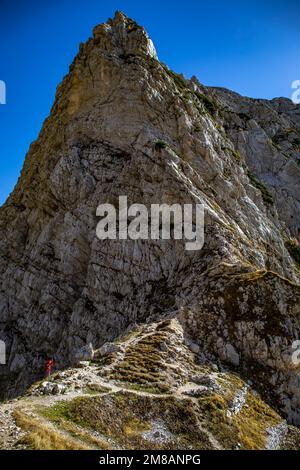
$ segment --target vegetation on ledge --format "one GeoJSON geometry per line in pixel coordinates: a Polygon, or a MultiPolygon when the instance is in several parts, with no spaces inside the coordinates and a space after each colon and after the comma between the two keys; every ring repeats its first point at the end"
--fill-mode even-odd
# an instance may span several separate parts
{"type": "Polygon", "coordinates": [[[266,185],[259,181],[253,173],[249,170],[248,169],[247,174],[249,179],[252,185],[258,189],[259,189],[262,195],[263,201],[268,204],[272,205],[274,204],[274,200],[272,195],[266,185]]]}
{"type": "Polygon", "coordinates": [[[288,250],[293,259],[299,264],[300,264],[300,246],[298,242],[296,240],[292,239],[290,240],[289,240],[285,243],[286,247],[288,250]]]}

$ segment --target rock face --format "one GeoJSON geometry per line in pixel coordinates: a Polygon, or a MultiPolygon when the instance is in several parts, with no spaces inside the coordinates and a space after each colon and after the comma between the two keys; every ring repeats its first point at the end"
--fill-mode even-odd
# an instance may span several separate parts
{"type": "Polygon", "coordinates": [[[7,398],[22,393],[30,383],[44,374],[46,357],[53,357],[58,369],[72,365],[87,346],[96,351],[105,343],[113,340],[130,326],[168,317],[177,317],[194,349],[203,359],[212,360],[217,358],[253,381],[267,400],[276,406],[290,422],[300,424],[298,379],[299,367],[292,362],[292,343],[300,334],[299,238],[300,186],[300,107],[283,98],[270,101],[244,98],[227,90],[203,87],[195,78],[187,81],[159,62],[153,44],[142,27],[118,11],[114,19],[95,28],[93,37],[81,46],[67,76],[57,90],[56,100],[36,142],[31,145],[18,183],[0,212],[0,338],[6,342],[8,358],[7,366],[0,366],[0,395],[7,398]],[[201,203],[205,206],[205,244],[201,251],[185,251],[185,240],[99,240],[96,236],[96,210],[99,204],[108,202],[116,205],[121,195],[128,196],[128,204],[201,203]]]}

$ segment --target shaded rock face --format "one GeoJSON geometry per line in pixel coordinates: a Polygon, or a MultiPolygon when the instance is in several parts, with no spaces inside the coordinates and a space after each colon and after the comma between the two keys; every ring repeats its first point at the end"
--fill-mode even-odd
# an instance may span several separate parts
{"type": "Polygon", "coordinates": [[[256,100],[242,97],[228,90],[222,89],[210,89],[214,96],[218,97],[224,108],[224,116],[226,120],[225,128],[228,132],[231,140],[244,157],[249,167],[272,191],[280,218],[288,227],[293,235],[299,238],[300,230],[300,208],[299,204],[300,194],[299,180],[300,176],[300,107],[293,104],[290,100],[283,98],[274,99],[270,101],[260,99],[256,100]]]}
{"type": "Polygon", "coordinates": [[[209,358],[215,356],[261,383],[261,389],[292,422],[300,422],[298,411],[300,395],[297,385],[297,366],[291,363],[292,343],[300,333],[299,268],[286,249],[286,241],[299,236],[300,181],[299,168],[299,107],[286,100],[252,100],[221,89],[205,88],[194,78],[189,81],[171,71],[158,60],[152,43],[142,27],[118,12],[114,19],[94,29],[94,36],[81,46],[67,76],[57,90],[56,100],[36,142],[31,145],[18,183],[0,212],[0,338],[7,343],[8,363],[0,368],[0,393],[3,398],[21,394],[29,384],[44,373],[46,357],[53,357],[58,368],[72,364],[86,344],[96,349],[115,338],[133,324],[174,316],[178,317],[199,351],[209,358]],[[98,240],[96,236],[96,210],[99,204],[108,202],[117,205],[120,195],[128,196],[128,204],[201,203],[205,206],[205,245],[201,251],[185,251],[185,240],[98,240]]]}

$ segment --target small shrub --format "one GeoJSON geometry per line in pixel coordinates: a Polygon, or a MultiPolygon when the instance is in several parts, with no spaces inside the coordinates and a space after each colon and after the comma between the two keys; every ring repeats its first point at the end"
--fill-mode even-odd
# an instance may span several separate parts
{"type": "Polygon", "coordinates": [[[185,81],[181,76],[170,69],[164,64],[162,64],[163,67],[166,72],[169,76],[171,78],[172,78],[176,85],[179,90],[181,91],[187,88],[186,82],[185,81]]]}
{"type": "Polygon", "coordinates": [[[218,107],[216,103],[214,102],[208,97],[205,94],[197,92],[194,92],[195,95],[198,99],[204,106],[210,115],[214,116],[216,115],[218,111],[218,107]]]}
{"type": "Polygon", "coordinates": [[[241,160],[241,156],[239,152],[234,150],[229,147],[222,147],[222,150],[226,152],[231,154],[237,161],[240,161],[241,160]]]}
{"type": "Polygon", "coordinates": [[[158,139],[155,143],[155,149],[157,150],[166,149],[168,145],[165,141],[159,140],[158,139]]]}
{"type": "Polygon", "coordinates": [[[295,240],[288,240],[285,244],[287,249],[292,257],[296,262],[300,264],[300,247],[299,243],[295,240]]]}
{"type": "Polygon", "coordinates": [[[249,169],[247,173],[247,174],[250,181],[253,186],[260,190],[264,202],[268,204],[274,204],[273,196],[272,195],[266,186],[256,178],[256,177],[249,169]]]}

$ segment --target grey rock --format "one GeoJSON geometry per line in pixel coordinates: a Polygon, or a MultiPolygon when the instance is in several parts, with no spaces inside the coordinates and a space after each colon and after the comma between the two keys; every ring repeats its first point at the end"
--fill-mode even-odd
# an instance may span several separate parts
{"type": "Polygon", "coordinates": [[[229,362],[235,366],[238,366],[240,362],[239,355],[231,344],[227,343],[225,346],[226,352],[227,357],[229,362]]]}
{"type": "Polygon", "coordinates": [[[88,361],[93,359],[94,355],[94,351],[91,343],[83,347],[76,353],[75,358],[78,361],[88,361]]]}
{"type": "Polygon", "coordinates": [[[95,352],[95,358],[103,357],[112,353],[122,351],[122,347],[114,343],[105,343],[100,349],[95,352]]]}
{"type": "Polygon", "coordinates": [[[219,389],[219,386],[217,382],[216,383],[216,379],[208,375],[200,375],[196,376],[193,376],[190,380],[196,384],[201,385],[209,389],[216,391],[219,389]]]}
{"type": "Polygon", "coordinates": [[[183,393],[188,396],[197,398],[207,394],[210,393],[210,389],[204,386],[200,386],[200,387],[195,388],[184,391],[183,393]]]}
{"type": "Polygon", "coordinates": [[[161,342],[163,343],[160,343],[159,347],[160,351],[165,352],[169,351],[168,350],[168,348],[166,344],[167,343],[161,342]]]}

